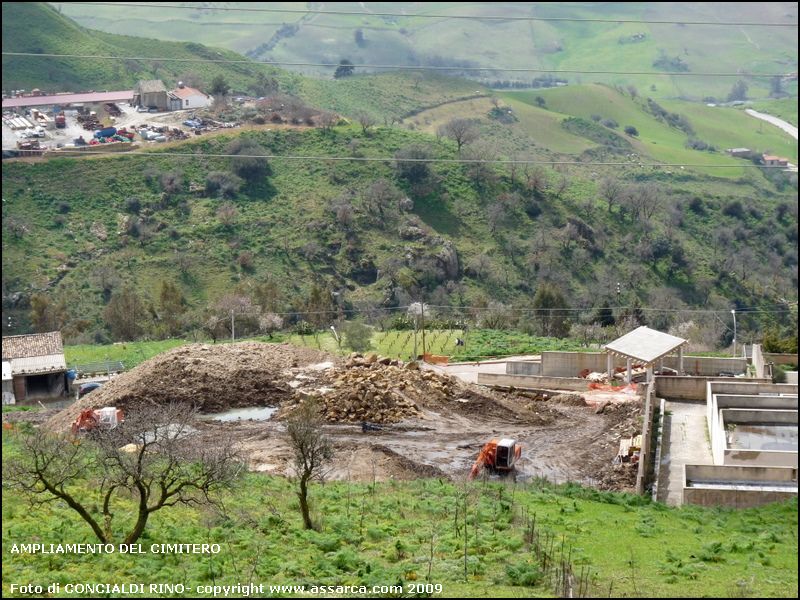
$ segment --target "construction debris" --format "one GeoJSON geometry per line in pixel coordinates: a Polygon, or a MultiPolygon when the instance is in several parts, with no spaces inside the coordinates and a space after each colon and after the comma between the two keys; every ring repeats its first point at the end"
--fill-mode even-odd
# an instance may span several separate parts
{"type": "Polygon", "coordinates": [[[219,412],[230,408],[260,406],[276,406],[292,396],[292,389],[285,383],[294,376],[292,369],[326,360],[334,361],[338,360],[318,351],[286,344],[270,344],[255,342],[245,342],[234,344],[191,344],[179,347],[159,355],[108,382],[100,389],[86,396],[60,413],[47,423],[51,429],[66,430],[82,410],[114,405],[128,412],[140,405],[164,405],[172,402],[187,403],[206,413],[219,412]]]}

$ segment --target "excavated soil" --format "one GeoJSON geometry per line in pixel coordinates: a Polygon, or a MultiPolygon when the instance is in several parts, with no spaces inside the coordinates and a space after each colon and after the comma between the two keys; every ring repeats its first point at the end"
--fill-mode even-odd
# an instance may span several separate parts
{"type": "Polygon", "coordinates": [[[145,405],[161,405],[173,402],[192,404],[201,412],[212,413],[238,407],[265,406],[277,406],[292,396],[292,389],[285,383],[294,376],[292,370],[325,361],[336,364],[340,360],[325,353],[288,344],[270,344],[255,342],[244,342],[235,344],[192,344],[180,347],[159,355],[108,382],[101,388],[89,394],[48,421],[47,426],[54,430],[66,430],[82,410],[110,406],[128,410],[145,405]]]}

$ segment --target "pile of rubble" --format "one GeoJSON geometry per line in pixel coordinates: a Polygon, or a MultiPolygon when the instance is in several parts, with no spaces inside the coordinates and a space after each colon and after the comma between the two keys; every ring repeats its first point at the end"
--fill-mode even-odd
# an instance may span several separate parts
{"type": "Polygon", "coordinates": [[[159,355],[108,382],[101,388],[89,394],[48,421],[49,428],[60,430],[68,428],[77,415],[84,409],[112,406],[126,410],[141,406],[166,404],[174,402],[191,404],[202,412],[211,413],[239,407],[275,406],[292,397],[292,389],[287,383],[293,376],[293,370],[322,361],[334,365],[338,360],[325,353],[289,344],[271,344],[256,342],[244,342],[233,344],[191,344],[179,347],[159,355]]]}
{"type": "Polygon", "coordinates": [[[321,373],[319,378],[309,376],[307,370],[290,384],[295,390],[295,404],[311,397],[319,401],[325,418],[330,421],[353,422],[396,423],[410,417],[419,416],[424,408],[446,405],[463,409],[474,400],[475,392],[466,389],[454,378],[431,371],[421,370],[417,362],[404,362],[373,354],[352,354],[345,363],[343,368],[331,368],[321,373]]]}

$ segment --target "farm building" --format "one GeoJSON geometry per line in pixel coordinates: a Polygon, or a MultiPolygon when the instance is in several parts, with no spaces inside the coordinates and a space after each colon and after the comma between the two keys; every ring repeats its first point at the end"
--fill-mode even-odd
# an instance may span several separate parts
{"type": "Polygon", "coordinates": [[[6,362],[9,363],[12,386],[11,391],[16,401],[23,401],[29,398],[61,396],[67,393],[66,365],[60,331],[44,333],[3,337],[2,342],[2,350],[4,389],[4,400],[6,389],[6,362]]]}
{"type": "Polygon", "coordinates": [[[167,89],[161,80],[141,80],[135,85],[132,105],[138,106],[148,107],[154,107],[160,111],[166,111],[170,108],[167,89]]]}
{"type": "Polygon", "coordinates": [[[133,90],[122,90],[124,91],[104,92],[71,93],[48,95],[11,97],[2,99],[2,106],[4,110],[12,110],[36,107],[51,107],[58,106],[98,104],[109,102],[130,102],[134,94],[133,90]]]}
{"type": "Polygon", "coordinates": [[[178,87],[170,92],[172,96],[180,100],[180,104],[179,109],[190,109],[203,108],[211,105],[213,100],[210,96],[195,88],[187,86],[179,81],[178,87]]]}

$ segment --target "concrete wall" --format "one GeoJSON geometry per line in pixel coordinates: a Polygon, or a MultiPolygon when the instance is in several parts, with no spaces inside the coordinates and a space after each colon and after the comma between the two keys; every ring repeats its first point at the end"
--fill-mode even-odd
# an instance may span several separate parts
{"type": "MultiPolygon", "coordinates": [[[[577,377],[580,372],[585,369],[595,372],[605,372],[607,368],[606,353],[590,352],[541,352],[541,374],[546,376],[565,377],[577,377]]],[[[744,373],[747,369],[748,363],[746,358],[724,358],[684,356],[683,367],[686,373],[698,376],[716,376],[721,372],[744,373]]],[[[679,358],[675,356],[664,357],[664,366],[677,370],[679,366],[679,358]]],[[[615,358],[614,367],[625,367],[627,361],[615,358]]]]}
{"type": "Polygon", "coordinates": [[[542,375],[542,363],[539,361],[508,361],[506,364],[506,374],[511,375],[542,375]]]}
{"type": "Polygon", "coordinates": [[[738,508],[746,508],[786,500],[797,495],[797,468],[685,465],[683,497],[684,504],[697,504],[707,506],[728,506],[738,508]],[[720,488],[718,484],[730,484],[731,488],[720,488]],[[702,487],[711,483],[715,487],[702,487]],[[763,489],[758,489],[760,483],[763,489]]]}
{"type": "Polygon", "coordinates": [[[714,458],[714,463],[729,466],[744,466],[789,467],[798,468],[798,456],[797,451],[785,451],[753,448],[743,448],[731,447],[728,443],[726,437],[726,427],[731,424],[747,424],[780,423],[797,426],[798,420],[798,414],[796,410],[749,410],[727,408],[719,410],[719,416],[718,425],[711,434],[714,458]]]}
{"type": "MultiPolygon", "coordinates": [[[[707,399],[707,384],[711,381],[741,381],[737,379],[730,378],[708,377],[679,376],[655,376],[656,390],[656,396],[676,400],[694,400],[703,401],[707,399]]],[[[747,379],[748,382],[752,382],[765,384],[771,384],[771,379],[747,379]]]]}
{"type": "Polygon", "coordinates": [[[512,375],[489,373],[478,373],[477,383],[481,385],[493,386],[512,387],[524,389],[549,390],[588,391],[590,381],[579,378],[567,378],[557,377],[512,375]]]}
{"type": "Polygon", "coordinates": [[[764,358],[766,362],[771,362],[775,364],[783,364],[798,365],[798,355],[796,354],[765,353],[763,353],[764,358]]]}
{"type": "Polygon", "coordinates": [[[798,383],[798,371],[789,371],[787,372],[786,373],[786,383],[791,384],[797,385],[798,383]]]}

